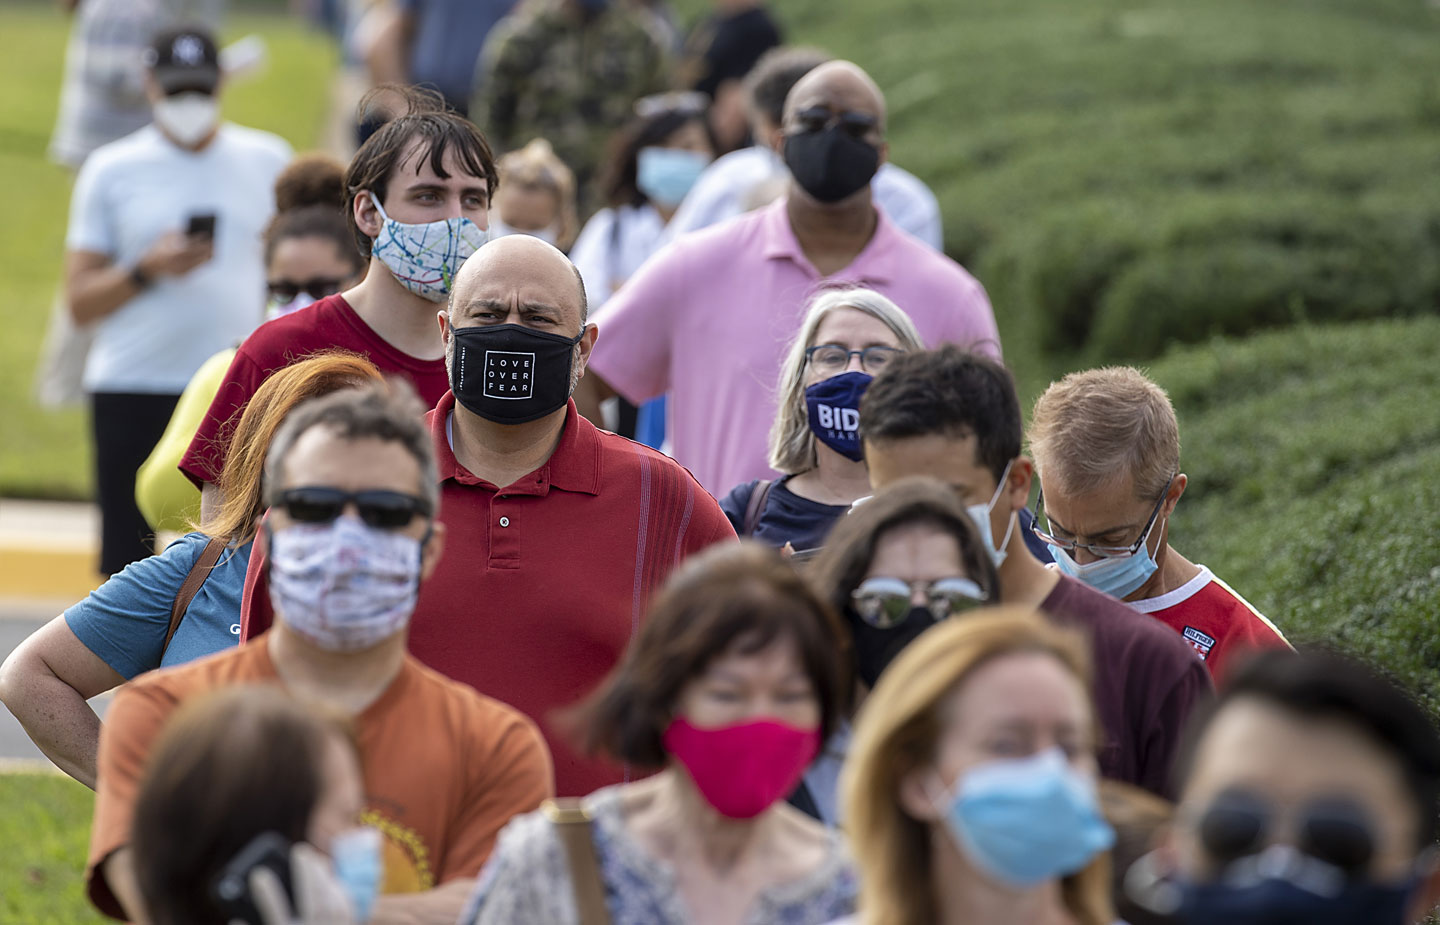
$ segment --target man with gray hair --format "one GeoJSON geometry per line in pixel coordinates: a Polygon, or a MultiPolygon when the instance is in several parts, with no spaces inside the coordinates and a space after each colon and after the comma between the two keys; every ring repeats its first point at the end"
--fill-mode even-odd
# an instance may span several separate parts
{"type": "Polygon", "coordinates": [[[1050,546],[1058,570],[1126,602],[1175,630],[1196,651],[1218,681],[1235,654],[1254,649],[1290,646],[1276,626],[1207,568],[1193,563],[1169,546],[1169,520],[1189,481],[1181,470],[1178,422],[1166,392],[1142,373],[1131,367],[1109,367],[1072,373],[1051,385],[1036,403],[1028,435],[1041,487],[1040,499],[1043,512],[1034,532],[1050,546]]]}
{"type": "MultiPolygon", "coordinates": [[[[410,651],[427,665],[521,710],[541,725],[554,755],[558,793],[578,796],[623,779],[624,770],[582,756],[553,722],[553,711],[579,701],[615,666],[637,628],[648,598],[683,557],[735,535],[717,502],[675,461],[638,443],[597,429],[577,413],[571,398],[599,334],[587,320],[583,282],[565,255],[536,237],[515,234],[489,242],[468,259],[455,278],[449,305],[438,313],[452,387],[428,417],[449,550],[421,595],[409,639],[410,651]]],[[[246,634],[269,624],[258,595],[246,595],[246,634]]]]}
{"type": "Polygon", "coordinates": [[[298,406],[282,426],[269,451],[265,469],[270,598],[278,618],[269,633],[251,643],[177,668],[149,673],[121,689],[107,715],[99,745],[97,798],[87,879],[91,899],[107,914],[144,919],[129,846],[129,828],[147,756],[166,720],[180,705],[219,687],[249,683],[271,683],[354,720],[364,779],[366,810],[360,820],[383,834],[384,888],[395,895],[378,899],[369,923],[454,922],[498,834],[511,816],[532,810],[553,793],[552,767],[543,741],[534,725],[517,711],[438,674],[407,653],[407,639],[418,596],[440,561],[447,530],[436,518],[435,462],[420,405],[407,385],[399,380],[338,392],[298,406]]]}

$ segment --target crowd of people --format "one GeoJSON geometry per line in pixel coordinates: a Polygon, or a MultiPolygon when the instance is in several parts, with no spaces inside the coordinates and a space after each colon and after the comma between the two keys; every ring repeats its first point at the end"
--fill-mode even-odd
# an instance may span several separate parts
{"type": "Polygon", "coordinates": [[[365,139],[347,165],[217,118],[225,72],[210,32],[191,26],[160,31],[149,44],[142,84],[154,119],[84,158],[72,202],[64,299],[75,321],[98,324],[85,375],[94,428],[106,582],[26,640],[0,666],[0,697],[56,766],[96,791],[86,890],[107,916],[150,923],[655,923],[1173,925],[1414,925],[1440,901],[1440,728],[1413,697],[1369,666],[1333,652],[1300,650],[1222,578],[1173,549],[1170,523],[1187,486],[1176,414],[1161,386],[1129,366],[1078,371],[1049,385],[1026,420],[985,289],[942,250],[938,206],[922,182],[887,162],[885,96],[860,66],[780,42],[762,7],[727,3],[702,30],[692,89],[668,89],[663,7],[571,0],[508,9],[408,0],[375,27],[376,56],[439,92],[385,84],[361,104],[365,139]],[[103,725],[85,700],[117,688],[103,725]],[[154,530],[181,534],[154,555],[154,530]]]}

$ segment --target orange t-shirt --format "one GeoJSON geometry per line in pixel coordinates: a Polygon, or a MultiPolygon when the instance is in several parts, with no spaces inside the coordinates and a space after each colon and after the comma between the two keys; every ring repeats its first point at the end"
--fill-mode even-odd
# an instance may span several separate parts
{"type": "MultiPolygon", "coordinates": [[[[534,810],[554,792],[553,769],[547,746],[534,724],[515,710],[436,673],[407,654],[399,674],[381,696],[355,719],[366,794],[363,821],[384,833],[385,893],[424,891],[452,879],[476,876],[490,853],[500,830],[512,816],[534,810]]],[[[89,897],[101,911],[118,918],[123,912],[97,867],[105,858],[129,842],[133,811],[148,754],[168,717],[184,700],[235,683],[280,682],[268,652],[267,637],[261,636],[249,644],[185,665],[144,675],[118,690],[101,731],[98,759],[98,784],[86,877],[89,897]]]]}

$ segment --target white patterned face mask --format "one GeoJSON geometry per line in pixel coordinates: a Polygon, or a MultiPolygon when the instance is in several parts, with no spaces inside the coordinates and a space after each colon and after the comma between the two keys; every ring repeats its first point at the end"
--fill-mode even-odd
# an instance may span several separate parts
{"type": "Polygon", "coordinates": [[[384,263],[398,282],[410,291],[433,302],[442,302],[447,299],[455,277],[464,261],[488,241],[487,232],[465,216],[421,224],[406,224],[392,219],[386,214],[377,197],[371,192],[370,197],[384,223],[372,246],[372,253],[384,263]]]}
{"type": "Polygon", "coordinates": [[[418,539],[383,528],[371,527],[348,515],[325,524],[298,523],[271,533],[269,582],[272,604],[289,627],[319,647],[334,652],[356,651],[373,646],[405,628],[413,612],[419,589],[422,544],[418,539]]]}

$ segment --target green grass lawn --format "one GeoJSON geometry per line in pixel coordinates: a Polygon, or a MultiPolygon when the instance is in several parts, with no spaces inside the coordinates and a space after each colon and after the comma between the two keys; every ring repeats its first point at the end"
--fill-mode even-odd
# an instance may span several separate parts
{"type": "Polygon", "coordinates": [[[28,925],[80,925],[109,921],[93,910],[83,892],[83,864],[87,853],[93,795],[86,787],[62,775],[0,774],[0,842],[7,846],[0,854],[0,922],[28,925]]]}
{"type": "MultiPolygon", "coordinates": [[[[5,336],[0,337],[0,496],[86,497],[91,490],[89,443],[84,414],[75,410],[56,413],[37,407],[31,390],[37,354],[61,272],[71,177],[66,170],[49,162],[45,154],[55,117],[68,23],[53,3],[7,4],[0,8],[0,35],[5,36],[6,53],[0,57],[0,175],[3,179],[5,219],[0,225],[0,321],[5,336]]],[[[270,65],[262,77],[235,85],[223,103],[225,118],[281,134],[298,150],[314,147],[322,131],[336,56],[326,39],[283,17],[231,16],[226,40],[258,32],[269,44],[270,65]]]]}

